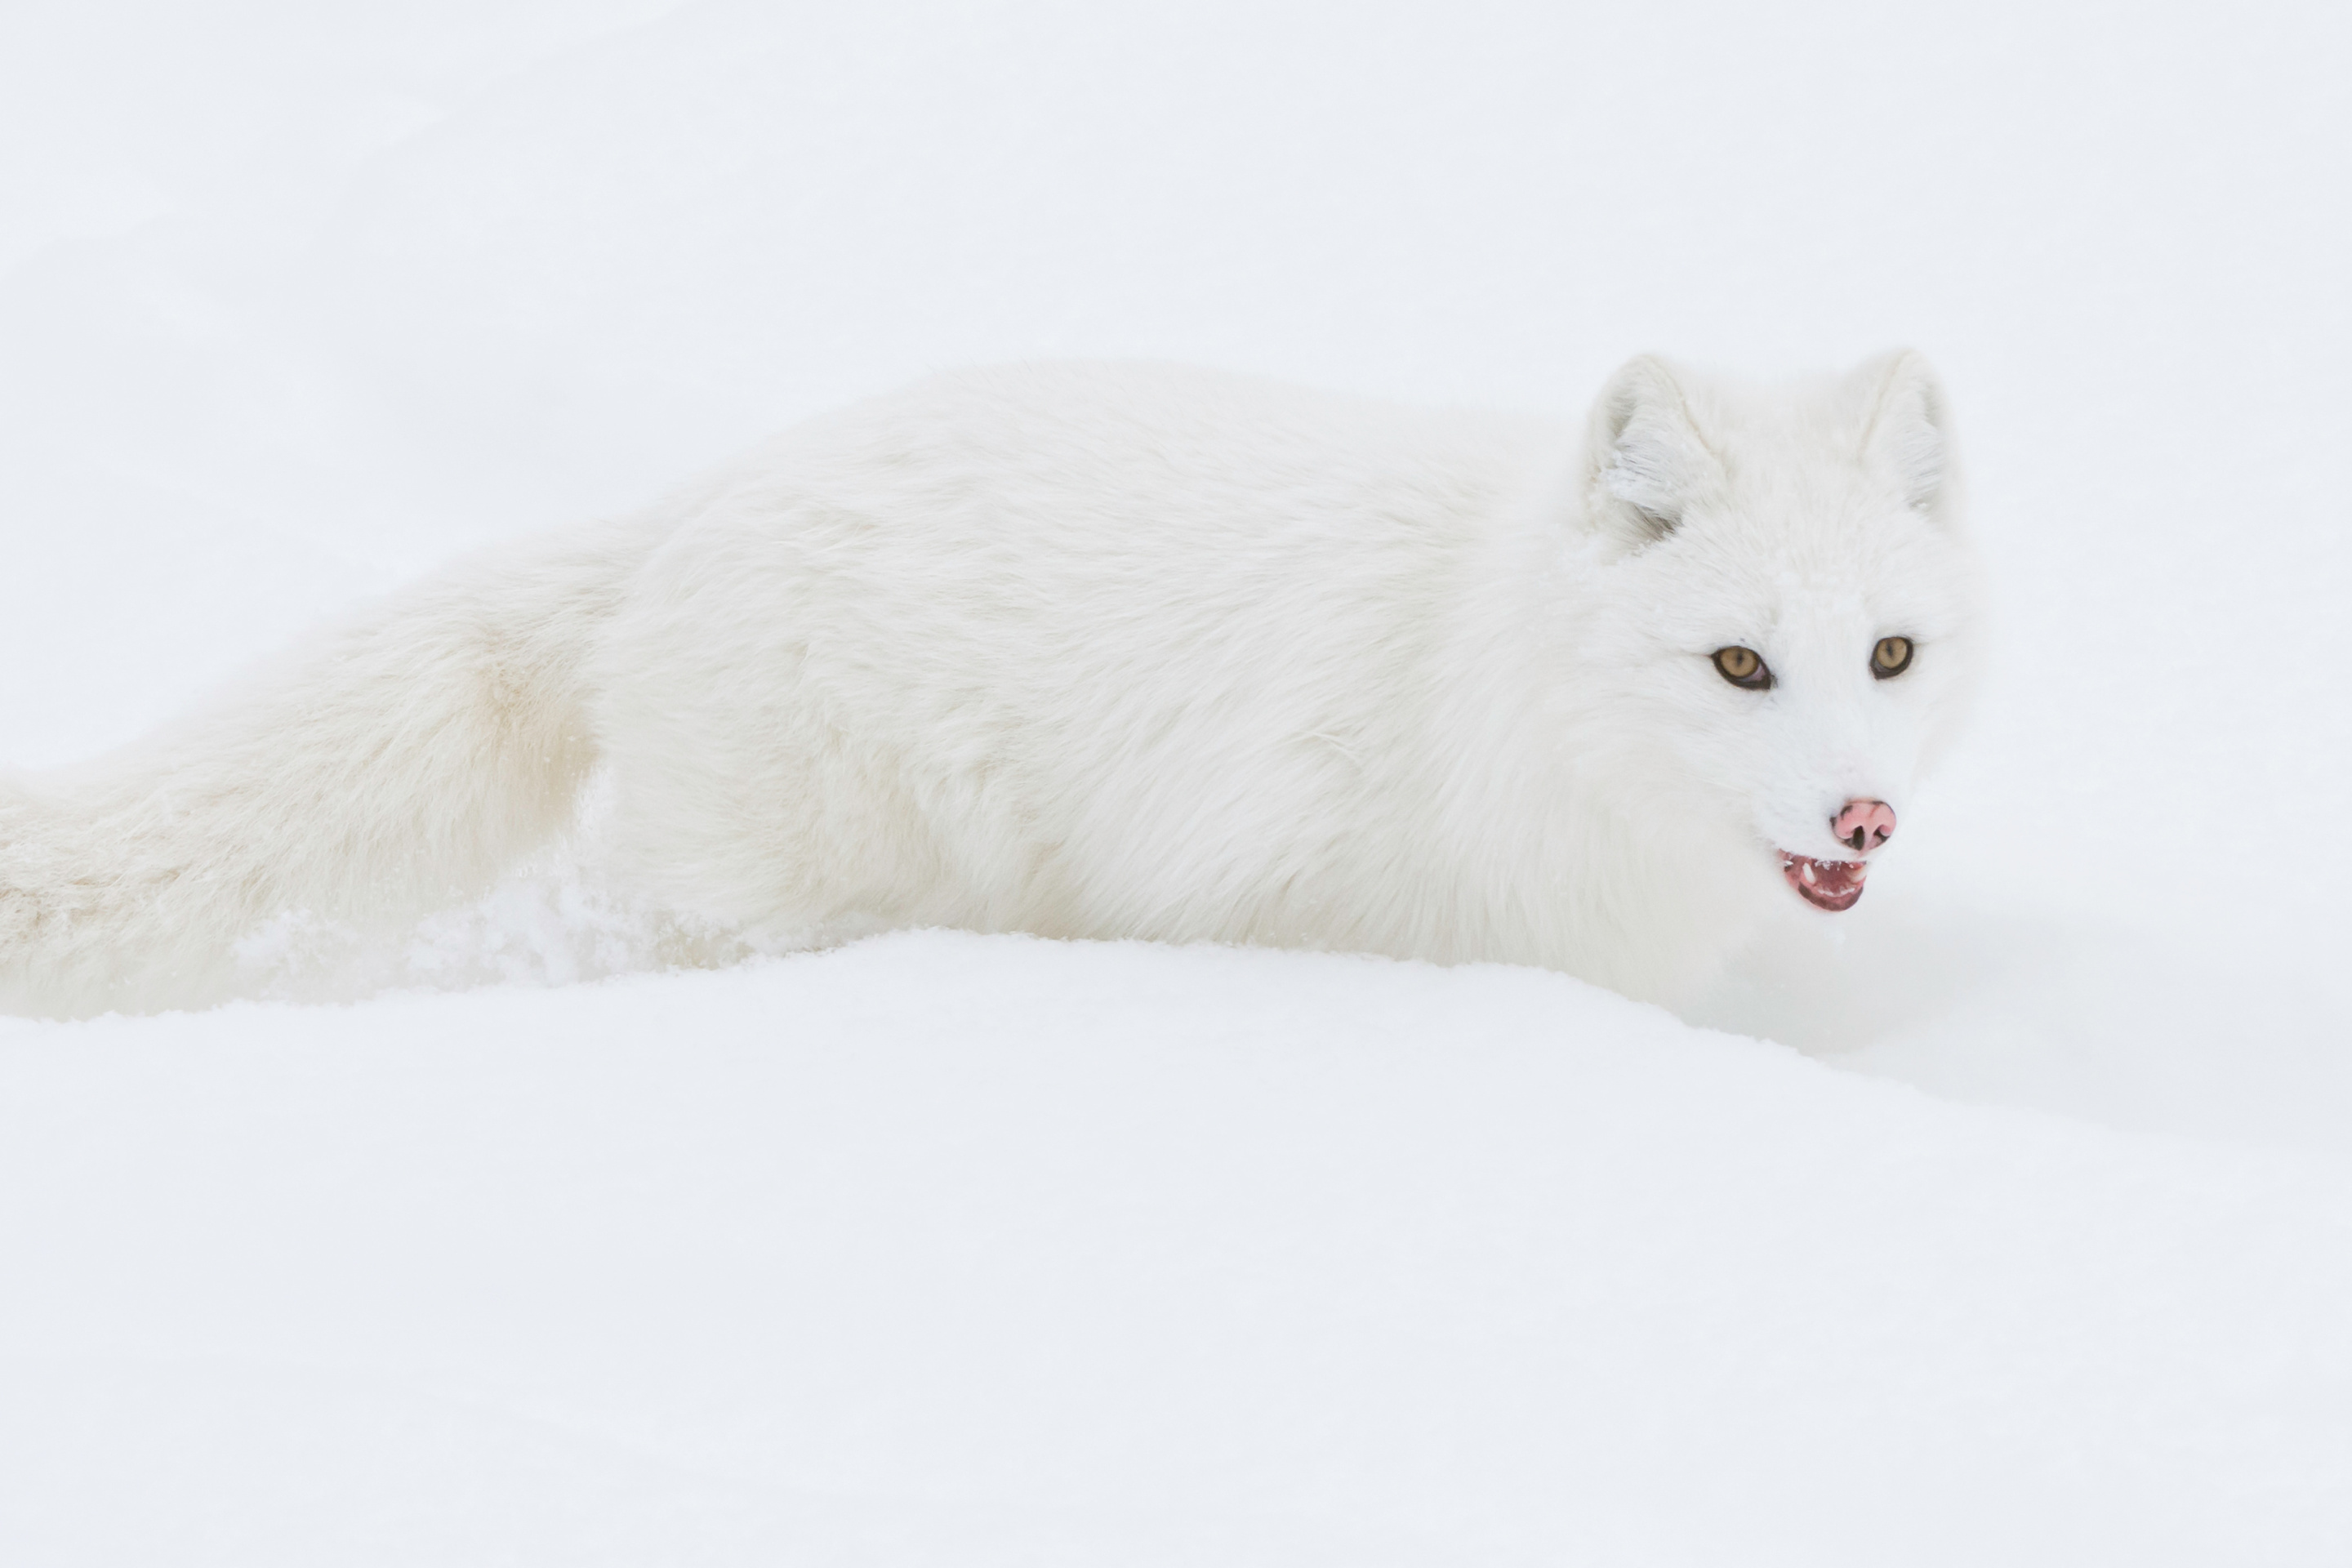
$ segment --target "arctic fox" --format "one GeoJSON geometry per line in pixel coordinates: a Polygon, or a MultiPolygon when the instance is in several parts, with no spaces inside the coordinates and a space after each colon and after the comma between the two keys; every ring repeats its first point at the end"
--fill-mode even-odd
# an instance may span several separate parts
{"type": "Polygon", "coordinates": [[[0,1003],[47,1013],[207,1004],[240,991],[239,940],[285,914],[386,928],[474,893],[566,828],[586,780],[603,774],[600,851],[617,886],[756,949],[812,945],[892,926],[1284,945],[1549,966],[1671,1005],[1701,985],[1776,900],[1844,910],[1959,712],[1973,658],[1974,567],[1959,525],[1943,395],[1907,352],[1786,387],[1745,387],[1644,356],[1610,381],[1581,432],[1531,419],[1394,407],[1234,376],[1163,367],[1046,364],[951,374],[806,424],[646,514],[475,557],[262,668],[212,712],[86,767],[0,784],[0,1003]]]}

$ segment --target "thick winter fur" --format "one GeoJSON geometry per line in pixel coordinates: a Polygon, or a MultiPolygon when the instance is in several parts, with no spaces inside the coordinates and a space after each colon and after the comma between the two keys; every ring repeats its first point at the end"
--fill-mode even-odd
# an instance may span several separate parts
{"type": "Polygon", "coordinates": [[[69,1012],[201,1004],[237,993],[237,942],[280,914],[383,925],[467,896],[564,828],[593,771],[611,774],[602,851],[622,887],[768,948],[902,926],[1295,945],[1551,966],[1670,1002],[1702,982],[1766,910],[1792,904],[1782,854],[1838,857],[1828,822],[1854,795],[1902,804],[1958,712],[1971,659],[1972,568],[1959,530],[1942,395],[1915,355],[1895,354],[1841,377],[1754,390],[1643,358],[1612,381],[1580,435],[1537,421],[1403,409],[1190,370],[1071,364],[960,373],[803,426],[649,515],[467,561],[289,656],[207,717],[79,770],[8,784],[0,805],[0,989],[16,1008],[69,1012]],[[1778,678],[1769,692],[1735,688],[1710,662],[1728,644],[1758,649],[1778,678]],[[1872,678],[1874,642],[1899,634],[1917,648],[1899,679],[1872,678]]]}

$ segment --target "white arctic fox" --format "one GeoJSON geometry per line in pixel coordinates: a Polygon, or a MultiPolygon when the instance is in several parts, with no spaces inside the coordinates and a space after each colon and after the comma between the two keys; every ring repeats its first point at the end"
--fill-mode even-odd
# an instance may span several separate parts
{"type": "Polygon", "coordinates": [[[1669,1003],[1705,981],[1774,900],[1844,909],[1960,707],[1970,665],[1974,571],[1958,526],[1942,395],[1919,358],[1898,353],[1843,375],[1766,390],[1736,386],[1643,357],[1612,380],[1581,434],[1535,421],[1392,407],[1225,375],[1152,367],[1035,366],[954,374],[807,424],[646,515],[479,556],[397,595],[259,672],[216,710],[87,767],[0,784],[0,1002],[60,1013],[203,1004],[237,992],[239,940],[288,910],[365,928],[467,897],[564,828],[592,773],[608,772],[600,851],[621,887],[757,948],[807,944],[896,925],[1290,945],[1547,965],[1669,1003]]]}

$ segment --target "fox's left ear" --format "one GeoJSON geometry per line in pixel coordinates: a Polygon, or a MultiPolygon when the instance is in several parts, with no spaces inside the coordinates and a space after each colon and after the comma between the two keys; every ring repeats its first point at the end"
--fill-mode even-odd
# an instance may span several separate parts
{"type": "Polygon", "coordinates": [[[1952,451],[1946,395],[1925,358],[1913,350],[1897,350],[1864,363],[1853,373],[1848,384],[1863,403],[1862,459],[1895,479],[1909,505],[1937,522],[1950,522],[1958,514],[1958,477],[1952,451]]]}

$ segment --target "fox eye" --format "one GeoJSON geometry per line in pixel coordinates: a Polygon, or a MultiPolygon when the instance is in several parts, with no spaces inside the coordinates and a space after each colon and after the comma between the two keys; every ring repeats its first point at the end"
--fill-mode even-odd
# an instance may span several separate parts
{"type": "Polygon", "coordinates": [[[1713,662],[1723,678],[1736,686],[1752,689],[1769,689],[1773,684],[1773,678],[1769,668],[1756,652],[1745,647],[1734,646],[1717,649],[1713,656],[1713,662]]]}
{"type": "Polygon", "coordinates": [[[1913,656],[1913,643],[1905,637],[1890,637],[1882,639],[1875,645],[1871,662],[1872,672],[1876,679],[1885,679],[1902,674],[1908,667],[1913,656]]]}

